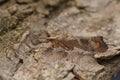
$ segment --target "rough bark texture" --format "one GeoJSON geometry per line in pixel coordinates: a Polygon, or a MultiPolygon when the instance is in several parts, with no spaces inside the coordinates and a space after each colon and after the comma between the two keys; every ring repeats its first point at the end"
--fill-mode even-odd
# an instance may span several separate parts
{"type": "Polygon", "coordinates": [[[0,80],[110,80],[116,73],[120,71],[120,14],[120,5],[119,0],[0,0],[0,80]],[[49,41],[42,39],[38,38],[51,36],[52,37],[61,36],[59,35],[64,35],[69,37],[78,36],[83,36],[87,37],[94,36],[103,36],[104,40],[107,44],[109,48],[106,52],[96,52],[86,51],[81,49],[77,49],[67,51],[61,48],[54,48],[49,41]]]}

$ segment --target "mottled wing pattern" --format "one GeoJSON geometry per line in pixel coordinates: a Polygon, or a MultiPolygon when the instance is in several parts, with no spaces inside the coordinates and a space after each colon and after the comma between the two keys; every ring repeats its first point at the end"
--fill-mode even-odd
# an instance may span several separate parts
{"type": "Polygon", "coordinates": [[[66,50],[73,50],[74,48],[74,47],[82,49],[89,51],[102,52],[106,51],[108,48],[107,44],[103,41],[103,37],[101,36],[96,36],[92,37],[74,37],[70,39],[64,37],[60,37],[54,38],[50,37],[46,38],[47,40],[51,41],[54,47],[56,48],[60,47],[66,50]]]}

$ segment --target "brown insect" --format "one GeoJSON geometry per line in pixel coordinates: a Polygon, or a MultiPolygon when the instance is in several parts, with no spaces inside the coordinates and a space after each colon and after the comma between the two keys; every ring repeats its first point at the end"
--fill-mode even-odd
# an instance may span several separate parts
{"type": "Polygon", "coordinates": [[[82,49],[89,51],[102,52],[106,51],[108,48],[107,44],[103,41],[103,37],[101,36],[87,37],[83,37],[77,36],[79,37],[68,38],[62,37],[58,37],[54,38],[56,37],[52,37],[40,38],[42,39],[46,39],[52,42],[53,46],[57,48],[60,47],[66,50],[73,50],[74,48],[74,47],[82,49]]]}

